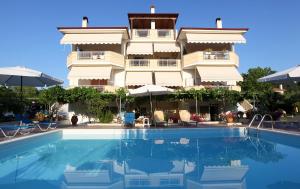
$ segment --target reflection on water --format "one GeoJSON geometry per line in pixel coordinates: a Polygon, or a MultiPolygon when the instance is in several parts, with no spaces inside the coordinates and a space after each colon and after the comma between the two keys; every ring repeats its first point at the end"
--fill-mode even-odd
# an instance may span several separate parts
{"type": "Polygon", "coordinates": [[[283,159],[284,155],[277,150],[275,144],[261,140],[257,138],[242,137],[220,138],[202,138],[200,139],[190,138],[165,139],[161,138],[144,140],[140,139],[128,140],[60,140],[53,143],[37,147],[32,150],[21,153],[14,157],[8,156],[0,160],[0,188],[43,188],[84,189],[91,188],[95,189],[148,188],[173,188],[196,189],[200,188],[205,189],[211,188],[220,189],[230,188],[235,189],[243,189],[248,188],[246,180],[248,171],[255,168],[247,164],[247,160],[265,164],[272,162],[277,162],[283,159]]]}

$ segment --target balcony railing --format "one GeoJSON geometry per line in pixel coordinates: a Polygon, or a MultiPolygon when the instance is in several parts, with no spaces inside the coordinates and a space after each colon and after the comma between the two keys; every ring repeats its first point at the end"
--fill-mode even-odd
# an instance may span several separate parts
{"type": "Polygon", "coordinates": [[[86,65],[90,64],[91,65],[100,65],[113,64],[119,66],[124,67],[124,57],[122,54],[111,51],[72,51],[68,56],[67,61],[67,65],[68,67],[75,64],[78,65],[86,65]]]}
{"type": "Polygon", "coordinates": [[[103,51],[79,51],[77,55],[78,55],[77,58],[79,60],[104,60],[105,58],[105,52],[103,51]]]}
{"type": "Polygon", "coordinates": [[[149,35],[149,30],[145,29],[138,29],[140,30],[135,30],[135,35],[138,37],[148,37],[149,35]]]}
{"type": "Polygon", "coordinates": [[[238,66],[239,64],[239,59],[238,55],[234,52],[230,51],[197,51],[190,53],[183,56],[184,67],[196,65],[231,65],[238,66]]]}
{"type": "Polygon", "coordinates": [[[174,30],[170,29],[134,29],[133,28],[132,33],[133,31],[132,36],[133,34],[132,38],[136,40],[174,40],[174,30]]]}
{"type": "Polygon", "coordinates": [[[157,30],[157,36],[161,38],[168,37],[172,36],[171,35],[171,30],[157,30]]]}
{"type": "Polygon", "coordinates": [[[149,62],[149,60],[141,59],[132,59],[134,60],[130,60],[129,65],[131,67],[149,67],[150,60],[149,62]]]}
{"type": "Polygon", "coordinates": [[[175,59],[159,59],[157,63],[157,66],[160,67],[177,67],[177,60],[175,59]]]}
{"type": "Polygon", "coordinates": [[[204,51],[203,54],[204,60],[229,60],[229,52],[227,51],[204,51]]]}
{"type": "Polygon", "coordinates": [[[126,65],[127,69],[132,70],[162,70],[169,71],[167,70],[175,71],[179,71],[181,67],[180,60],[181,59],[127,59],[126,61],[126,65]]]}

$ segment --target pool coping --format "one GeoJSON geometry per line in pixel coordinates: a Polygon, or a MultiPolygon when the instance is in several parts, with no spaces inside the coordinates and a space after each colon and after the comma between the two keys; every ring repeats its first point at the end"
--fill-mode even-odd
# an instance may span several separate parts
{"type": "Polygon", "coordinates": [[[280,134],[291,135],[300,137],[300,133],[298,132],[293,131],[291,132],[292,131],[287,131],[275,129],[269,129],[259,128],[247,127],[247,129],[251,129],[259,131],[264,131],[274,133],[280,134]]]}
{"type": "Polygon", "coordinates": [[[45,132],[30,134],[18,137],[5,140],[1,141],[0,140],[0,145],[6,144],[14,142],[23,140],[27,139],[41,136],[46,135],[50,133],[53,133],[62,131],[62,129],[56,129],[54,130],[53,130],[45,132]]]}

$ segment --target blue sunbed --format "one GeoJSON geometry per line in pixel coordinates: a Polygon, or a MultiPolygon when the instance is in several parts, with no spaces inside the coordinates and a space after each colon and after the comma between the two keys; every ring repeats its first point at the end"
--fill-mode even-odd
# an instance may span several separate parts
{"type": "Polygon", "coordinates": [[[129,126],[134,127],[135,123],[135,113],[133,112],[126,112],[124,115],[124,123],[123,121],[124,126],[129,126]]]}
{"type": "Polygon", "coordinates": [[[2,133],[2,135],[6,138],[10,138],[14,137],[19,133],[23,135],[28,134],[34,129],[34,126],[30,126],[26,125],[22,126],[14,125],[2,125],[4,126],[0,126],[0,133],[2,133]]]}

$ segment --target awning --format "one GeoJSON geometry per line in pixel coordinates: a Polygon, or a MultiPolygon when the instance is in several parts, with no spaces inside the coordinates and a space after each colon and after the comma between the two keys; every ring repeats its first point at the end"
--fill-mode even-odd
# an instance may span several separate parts
{"type": "Polygon", "coordinates": [[[152,80],[152,72],[127,72],[126,75],[126,85],[129,86],[138,86],[149,85],[153,83],[152,80]]]}
{"type": "Polygon", "coordinates": [[[140,55],[154,54],[153,53],[153,47],[152,43],[129,43],[128,47],[127,48],[127,54],[140,55]]]}
{"type": "Polygon", "coordinates": [[[155,77],[156,85],[165,86],[182,86],[182,80],[181,73],[179,72],[155,72],[155,77]]]}
{"type": "Polygon", "coordinates": [[[197,69],[201,79],[201,82],[218,82],[237,81],[242,81],[243,79],[242,77],[236,68],[232,66],[218,66],[220,67],[214,66],[197,66],[197,69]]]}
{"type": "Polygon", "coordinates": [[[178,46],[174,43],[154,43],[154,52],[180,52],[180,47],[178,46]]]}
{"type": "Polygon", "coordinates": [[[246,43],[246,39],[244,38],[242,34],[221,34],[215,33],[213,34],[186,34],[188,44],[189,43],[246,43]]]}
{"type": "Polygon", "coordinates": [[[102,33],[104,34],[65,34],[61,40],[61,44],[121,44],[122,38],[122,34],[106,34],[102,33]]]}
{"type": "Polygon", "coordinates": [[[110,79],[112,67],[72,67],[69,73],[68,78],[89,79],[110,79]]]}

